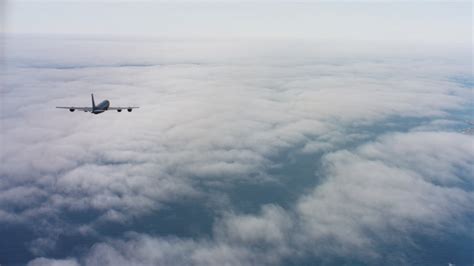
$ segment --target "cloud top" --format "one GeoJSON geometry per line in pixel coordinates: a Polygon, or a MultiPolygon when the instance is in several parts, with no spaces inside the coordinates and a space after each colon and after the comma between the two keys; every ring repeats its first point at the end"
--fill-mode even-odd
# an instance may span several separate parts
{"type": "MultiPolygon", "coordinates": [[[[459,234],[469,238],[473,182],[471,173],[473,136],[455,132],[460,118],[472,99],[471,89],[454,77],[469,76],[470,61],[456,56],[401,56],[359,53],[345,58],[337,48],[314,48],[314,42],[296,44],[291,42],[279,43],[272,47],[258,42],[200,41],[188,42],[165,40],[144,43],[40,38],[31,46],[29,37],[14,39],[3,76],[2,147],[0,173],[0,223],[32,233],[21,244],[28,247],[32,265],[105,265],[135,264],[140,265],[269,265],[305,262],[337,263],[341,260],[368,264],[409,263],[422,238],[435,241],[459,234]],[[114,104],[133,104],[143,107],[134,113],[106,113],[99,116],[57,111],[53,106],[88,103],[91,88],[98,98],[106,97],[114,104]],[[87,241],[89,248],[73,245],[71,253],[54,256],[63,243],[76,243],[75,238],[87,241]],[[184,231],[173,229],[180,222],[186,226],[184,231]],[[387,254],[386,246],[393,247],[391,255],[387,254]]],[[[442,261],[430,247],[422,245],[434,262],[442,261]]]]}

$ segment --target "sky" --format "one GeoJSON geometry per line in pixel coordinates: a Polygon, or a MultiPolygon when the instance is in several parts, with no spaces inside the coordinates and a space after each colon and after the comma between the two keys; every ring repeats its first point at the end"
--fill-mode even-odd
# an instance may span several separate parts
{"type": "Polygon", "coordinates": [[[362,40],[401,42],[420,42],[450,44],[457,44],[464,42],[470,42],[472,9],[470,1],[463,2],[389,1],[372,1],[368,2],[354,1],[311,1],[303,2],[279,1],[270,3],[266,1],[181,1],[174,2],[166,1],[121,1],[117,3],[108,1],[20,1],[7,1],[7,32],[18,33],[53,34],[118,35],[156,37],[247,37],[261,38],[265,37],[286,38],[362,40]]]}
{"type": "Polygon", "coordinates": [[[474,241],[474,182],[472,168],[474,157],[472,71],[471,2],[315,1],[301,3],[258,1],[134,1],[122,2],[17,0],[4,3],[5,20],[2,38],[0,138],[0,265],[382,265],[472,265],[474,241]],[[89,106],[91,92],[98,102],[107,98],[114,105],[141,106],[132,112],[107,112],[99,115],[58,109],[54,106],[89,106]]]}

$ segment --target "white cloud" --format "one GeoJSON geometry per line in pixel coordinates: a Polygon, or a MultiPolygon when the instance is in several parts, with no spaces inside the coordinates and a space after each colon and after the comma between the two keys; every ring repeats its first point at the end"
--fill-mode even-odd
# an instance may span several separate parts
{"type": "Polygon", "coordinates": [[[472,150],[464,147],[473,141],[472,137],[460,134],[427,132],[399,134],[382,137],[379,141],[362,146],[354,152],[342,151],[327,155],[325,163],[329,169],[327,181],[316,188],[312,194],[304,197],[298,205],[298,212],[302,215],[310,241],[330,236],[350,247],[371,248],[378,243],[373,243],[372,237],[368,237],[367,231],[376,235],[378,239],[396,240],[413,232],[431,234],[448,230],[463,230],[462,215],[470,212],[469,207],[474,199],[474,195],[463,185],[453,186],[440,186],[438,182],[441,176],[446,179],[472,184],[473,180],[460,180],[471,177],[453,170],[457,165],[461,169],[468,170],[473,158],[472,150]],[[440,154],[443,150],[450,154],[450,159],[440,154]],[[428,168],[436,168],[441,174],[428,168]],[[382,152],[375,155],[375,150],[382,152]]]}
{"type": "Polygon", "coordinates": [[[28,263],[28,266],[77,266],[80,264],[74,259],[70,259],[58,260],[43,258],[38,258],[28,263]]]}
{"type": "MultiPolygon", "coordinates": [[[[407,263],[397,246],[413,242],[412,235],[419,234],[436,238],[454,232],[468,232],[468,221],[464,221],[465,215],[472,212],[470,207],[474,201],[474,194],[465,188],[440,186],[433,183],[429,173],[406,167],[393,165],[401,156],[391,154],[396,143],[398,152],[402,150],[409,153],[402,158],[415,160],[419,158],[436,157],[438,148],[458,150],[455,160],[451,160],[449,164],[455,164],[459,161],[472,161],[473,156],[462,151],[464,143],[473,141],[472,137],[459,134],[425,132],[388,135],[376,141],[361,146],[354,151],[337,151],[326,156],[327,179],[311,193],[301,197],[294,207],[286,210],[274,205],[264,206],[259,214],[254,215],[229,213],[214,227],[214,238],[197,240],[156,237],[140,234],[129,234],[126,240],[114,240],[95,245],[81,261],[86,265],[172,265],[177,263],[183,265],[274,265],[289,257],[295,259],[308,255],[326,258],[341,256],[358,259],[370,263],[380,262],[389,258],[392,262],[407,263]],[[366,150],[379,147],[387,152],[387,157],[380,158],[367,155],[366,150]],[[393,258],[382,257],[383,245],[391,245],[393,258]],[[426,148],[413,152],[413,146],[421,145],[426,148]],[[449,138],[451,142],[440,142],[439,138],[449,138]]],[[[432,163],[445,163],[441,156],[432,163]]],[[[449,175],[457,175],[453,171],[449,175]]]]}
{"type": "Polygon", "coordinates": [[[424,178],[433,183],[453,186],[464,187],[464,182],[471,182],[462,178],[461,171],[470,169],[472,163],[474,142],[470,136],[466,136],[462,134],[448,133],[419,132],[406,135],[402,134],[388,137],[390,139],[382,139],[380,143],[362,147],[359,152],[366,158],[387,161],[391,166],[400,167],[414,171],[421,174],[424,178]]]}
{"type": "MultiPolygon", "coordinates": [[[[329,54],[319,54],[310,44],[287,48],[281,43],[273,50],[260,43],[246,43],[211,42],[185,43],[169,41],[140,44],[77,40],[43,40],[31,48],[26,39],[17,41],[16,52],[9,53],[7,72],[2,74],[7,85],[2,91],[4,102],[2,114],[2,147],[0,173],[0,221],[7,223],[24,223],[38,230],[40,237],[62,234],[100,235],[95,226],[109,222],[125,223],[131,219],[159,210],[168,204],[190,200],[201,202],[216,200],[213,193],[242,181],[251,184],[278,178],[267,171],[282,163],[275,157],[291,150],[308,154],[325,152],[325,180],[308,194],[298,195],[299,200],[290,208],[284,209],[273,204],[263,207],[259,214],[240,213],[228,202],[216,204],[214,236],[196,240],[134,235],[125,240],[115,239],[97,245],[77,264],[158,264],[247,265],[274,264],[287,255],[320,254],[345,254],[373,258],[377,256],[376,241],[371,235],[390,243],[409,236],[424,224],[428,235],[439,229],[462,230],[455,221],[468,211],[473,195],[461,186],[470,181],[457,170],[467,170],[472,162],[472,137],[453,133],[415,132],[388,135],[354,150],[338,150],[379,133],[360,133],[357,129],[377,125],[393,117],[448,119],[447,112],[469,103],[471,95],[469,90],[450,80],[453,75],[466,74],[469,70],[463,62],[414,57],[380,60],[375,55],[336,59],[337,49],[320,48],[329,54]],[[91,89],[97,98],[110,97],[112,104],[136,104],[143,108],[131,113],[108,113],[96,116],[53,109],[57,105],[88,105],[91,89]],[[66,212],[93,211],[97,215],[78,225],[58,222],[60,215],[66,212]],[[58,45],[71,48],[67,53],[53,52],[58,45]]],[[[52,245],[46,240],[37,242],[36,253],[41,254],[41,243],[52,245]]],[[[40,259],[34,263],[52,263],[57,261],[40,259]]]]}
{"type": "Polygon", "coordinates": [[[290,218],[280,207],[268,205],[263,207],[261,216],[249,215],[230,215],[223,220],[222,228],[218,228],[217,234],[224,234],[219,237],[230,239],[230,242],[242,242],[248,244],[260,244],[272,246],[274,244],[278,245],[287,241],[288,236],[286,235],[290,228],[292,223],[290,218]]]}

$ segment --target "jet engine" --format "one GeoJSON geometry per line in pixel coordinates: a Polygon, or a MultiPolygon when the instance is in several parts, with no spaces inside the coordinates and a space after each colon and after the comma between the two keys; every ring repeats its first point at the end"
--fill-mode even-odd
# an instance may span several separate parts
{"type": "Polygon", "coordinates": [[[74,112],[76,110],[74,108],[70,108],[69,110],[70,112],[74,112]]]}
{"type": "Polygon", "coordinates": [[[117,109],[117,112],[121,112],[123,110],[121,109],[117,109]]]}
{"type": "Polygon", "coordinates": [[[130,108],[126,110],[129,112],[132,112],[132,109],[130,108]]]}

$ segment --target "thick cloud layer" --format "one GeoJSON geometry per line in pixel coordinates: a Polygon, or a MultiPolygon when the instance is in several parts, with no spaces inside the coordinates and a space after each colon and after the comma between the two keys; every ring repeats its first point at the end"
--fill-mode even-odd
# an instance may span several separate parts
{"type": "MultiPolygon", "coordinates": [[[[397,163],[410,158],[421,163],[433,160],[433,165],[440,164],[452,168],[459,164],[473,163],[472,137],[459,134],[426,132],[389,135],[378,140],[358,147],[354,152],[340,151],[326,155],[324,160],[328,168],[327,181],[287,210],[271,205],[264,206],[259,215],[226,215],[215,227],[215,239],[195,241],[172,238],[160,238],[131,234],[124,240],[116,240],[95,245],[81,262],[87,265],[183,265],[272,265],[281,261],[286,257],[317,256],[330,262],[333,256],[356,258],[367,263],[382,261],[406,264],[412,262],[406,260],[397,245],[407,245],[415,248],[412,236],[442,237],[448,233],[472,234],[472,221],[465,220],[465,214],[472,214],[470,207],[474,200],[472,189],[465,189],[466,182],[472,188],[472,180],[461,180],[455,171],[448,171],[445,176],[458,181],[458,187],[440,187],[433,182],[432,175],[411,168],[417,165],[401,166],[397,163]],[[449,152],[460,150],[455,156],[446,160],[437,154],[439,149],[449,152]],[[379,149],[387,152],[386,159],[379,160],[372,157],[379,149]],[[393,247],[390,254],[382,254],[379,246],[388,244],[393,247]],[[403,157],[397,156],[400,152],[409,154],[403,157]],[[388,259],[381,257],[389,255],[388,259]]],[[[49,261],[37,258],[31,265],[41,265],[49,261]]]]}
{"type": "Polygon", "coordinates": [[[438,54],[436,59],[411,54],[394,58],[376,56],[363,52],[351,58],[343,59],[337,49],[322,48],[324,55],[310,44],[297,47],[277,44],[274,49],[265,49],[262,43],[213,42],[213,50],[207,42],[158,41],[142,43],[117,43],[101,40],[76,40],[44,39],[35,41],[38,45],[30,47],[28,38],[11,40],[2,91],[2,146],[0,176],[0,223],[32,233],[24,243],[34,257],[45,257],[31,261],[31,265],[66,264],[109,265],[260,265],[289,264],[307,261],[335,263],[342,258],[370,263],[406,262],[421,237],[438,239],[454,234],[472,235],[472,176],[473,136],[453,132],[464,109],[472,100],[472,91],[457,80],[470,75],[468,61],[438,54]],[[129,113],[110,112],[97,116],[54,109],[59,105],[90,105],[89,92],[94,92],[97,98],[108,98],[113,105],[138,105],[142,108],[129,113]],[[189,227],[210,216],[208,229],[191,230],[184,237],[173,231],[157,233],[166,212],[186,218],[191,209],[197,210],[183,227],[189,227]],[[292,187],[274,200],[238,195],[244,186],[267,189],[262,197],[272,193],[270,187],[292,187]],[[83,239],[97,243],[91,248],[57,254],[64,237],[83,239]],[[315,170],[298,180],[299,167],[315,170]],[[57,46],[70,48],[69,53],[53,53],[57,46]],[[393,256],[387,256],[386,245],[395,246],[393,256]],[[192,207],[179,210],[178,205],[192,207]],[[120,226],[112,232],[106,228],[120,226]],[[305,181],[309,186],[294,184],[305,181]]]}

